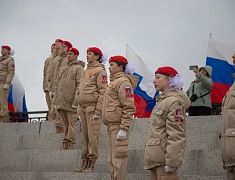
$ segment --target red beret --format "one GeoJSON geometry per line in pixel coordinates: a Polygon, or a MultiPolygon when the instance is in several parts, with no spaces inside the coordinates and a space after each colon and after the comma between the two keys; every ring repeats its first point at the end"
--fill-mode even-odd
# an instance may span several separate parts
{"type": "Polygon", "coordinates": [[[59,39],[56,39],[55,42],[58,42],[63,43],[63,40],[59,39]]]}
{"type": "Polygon", "coordinates": [[[70,47],[71,49],[72,45],[71,43],[67,41],[63,41],[62,44],[66,45],[69,49],[70,47]]]}
{"type": "Polygon", "coordinates": [[[102,52],[99,48],[95,47],[90,47],[87,49],[87,53],[89,51],[100,54],[101,56],[102,54],[102,52]]]}
{"type": "Polygon", "coordinates": [[[128,64],[128,61],[125,57],[121,56],[111,56],[109,59],[109,63],[112,62],[121,62],[127,64],[128,64]]]}
{"type": "Polygon", "coordinates": [[[8,46],[2,46],[1,48],[7,49],[9,51],[12,49],[8,46]]]}
{"type": "Polygon", "coordinates": [[[177,74],[179,73],[173,68],[169,66],[162,66],[164,67],[159,67],[155,72],[155,74],[161,74],[172,77],[176,75],[177,74]]]}
{"type": "Polygon", "coordinates": [[[69,48],[68,52],[72,52],[77,55],[79,55],[79,51],[75,48],[69,48]]]}

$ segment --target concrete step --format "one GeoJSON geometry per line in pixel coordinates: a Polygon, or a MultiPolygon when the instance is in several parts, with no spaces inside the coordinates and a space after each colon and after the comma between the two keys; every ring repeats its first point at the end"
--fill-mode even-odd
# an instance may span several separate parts
{"type": "MultiPolygon", "coordinates": [[[[81,149],[81,136],[79,131],[77,131],[77,143],[75,146],[75,150],[69,151],[60,150],[61,147],[60,142],[63,136],[55,134],[54,122],[44,122],[40,123],[18,123],[0,124],[0,178],[13,176],[18,173],[19,177],[22,175],[22,179],[26,177],[35,179],[36,174],[43,179],[53,179],[54,177],[58,179],[60,174],[65,179],[72,177],[73,172],[72,171],[80,165],[81,149]]],[[[226,177],[225,172],[222,168],[221,154],[220,153],[219,146],[220,116],[203,116],[201,117],[187,117],[186,121],[187,127],[187,144],[186,151],[183,163],[179,171],[183,180],[193,179],[211,179],[220,180],[226,177]]],[[[137,174],[137,177],[148,177],[145,179],[149,179],[149,172],[143,169],[144,148],[148,127],[148,119],[134,119],[131,128],[129,151],[128,172],[131,173],[137,174]]],[[[106,128],[103,124],[101,128],[99,158],[96,163],[95,173],[94,179],[103,177],[102,175],[108,173],[107,158],[107,136],[106,128]]],[[[108,178],[109,180],[111,176],[103,176],[108,178]]],[[[84,179],[89,179],[89,177],[84,177],[84,179]]]]}
{"type": "MultiPolygon", "coordinates": [[[[4,172],[2,173],[1,174],[1,180],[110,180],[110,173],[84,173],[64,172],[4,172]]],[[[225,180],[225,176],[204,176],[184,175],[180,175],[180,180],[225,180]]],[[[148,171],[148,174],[128,173],[127,178],[127,180],[146,180],[150,179],[150,174],[148,171]]]]}
{"type": "MultiPolygon", "coordinates": [[[[46,150],[48,149],[57,150],[61,149],[61,141],[64,135],[60,134],[60,135],[52,133],[47,134],[46,132],[41,134],[33,133],[34,131],[30,128],[35,129],[34,124],[30,123],[25,123],[23,124],[18,124],[18,128],[19,135],[17,135],[13,132],[8,131],[6,134],[2,134],[0,141],[0,150],[46,150]],[[23,133],[21,129],[23,129],[22,126],[26,128],[27,127],[29,128],[28,132],[23,133]]],[[[202,150],[219,149],[219,129],[213,129],[215,123],[218,123],[218,121],[214,121],[212,117],[211,119],[203,120],[203,121],[199,119],[197,123],[190,119],[187,124],[187,145],[188,149],[193,150],[202,150]],[[195,127],[192,126],[194,123],[195,127]]],[[[147,131],[148,125],[147,121],[135,120],[131,127],[129,149],[134,150],[140,150],[144,149],[148,133],[147,131]]],[[[107,129],[105,125],[102,124],[100,134],[100,149],[107,149],[107,129]]],[[[78,130],[76,137],[77,142],[74,149],[81,149],[81,134],[78,130]]],[[[11,127],[6,124],[6,126],[0,126],[0,134],[5,131],[6,128],[11,127]]],[[[46,122],[45,125],[52,125],[52,122],[46,122]]],[[[54,125],[50,128],[54,129],[54,125]]],[[[15,123],[11,125],[15,126],[15,123]]],[[[8,129],[12,130],[11,128],[8,129]]]]}
{"type": "MultiPolygon", "coordinates": [[[[3,136],[9,137],[24,135],[35,135],[42,134],[40,135],[47,134],[54,135],[55,133],[55,123],[52,121],[47,121],[45,122],[25,123],[1,123],[0,126],[0,137],[5,137],[3,136]]],[[[132,124],[130,130],[133,131],[142,132],[146,132],[148,129],[148,119],[134,119],[132,122],[132,124]]],[[[101,131],[106,133],[107,129],[105,125],[103,124],[102,123],[101,130],[101,131]]],[[[79,133],[80,121],[77,121],[77,133],[79,133]]]]}
{"type": "MultiPolygon", "coordinates": [[[[59,150],[63,147],[62,146],[61,140],[63,139],[63,135],[62,134],[58,135],[46,135],[42,134],[44,135],[23,135],[17,138],[15,137],[10,138],[11,139],[11,143],[6,143],[5,143],[9,138],[5,137],[3,137],[0,141],[1,143],[2,141],[2,145],[0,145],[0,149],[2,150],[6,149],[11,150],[50,150],[48,149],[55,150],[59,150]],[[6,144],[5,146],[4,143],[6,144]]],[[[143,133],[136,132],[132,131],[130,136],[129,147],[130,150],[143,150],[146,142],[147,135],[143,133]]],[[[107,149],[108,147],[107,142],[108,140],[106,132],[102,131],[100,135],[100,139],[99,148],[102,149],[107,149]]],[[[76,140],[76,144],[74,145],[74,149],[81,149],[82,147],[82,135],[79,133],[77,133],[76,140]]]]}
{"type": "MultiPolygon", "coordinates": [[[[0,151],[0,172],[71,172],[80,166],[81,162],[81,150],[33,150],[31,151],[27,150],[22,151],[0,151]]],[[[146,173],[146,170],[143,169],[144,150],[130,150],[128,153],[129,158],[128,165],[128,172],[135,173],[146,173]]],[[[104,149],[99,151],[99,157],[96,163],[95,168],[95,172],[105,173],[109,172],[108,169],[108,151],[104,149]]]]}
{"type": "MultiPolygon", "coordinates": [[[[3,180],[109,180],[112,178],[111,177],[110,173],[84,173],[64,172],[3,172],[5,173],[1,173],[1,175],[0,179],[3,180]]],[[[148,174],[144,174],[128,173],[127,178],[127,180],[143,180],[150,179],[150,176],[148,172],[148,174]]]]}
{"type": "MultiPolygon", "coordinates": [[[[30,150],[24,150],[20,151],[0,151],[0,173],[3,172],[71,172],[75,169],[80,166],[81,162],[81,150],[30,150]]],[[[194,175],[217,176],[221,176],[225,175],[225,171],[222,168],[222,162],[220,156],[220,150],[213,150],[204,151],[200,150],[186,151],[183,163],[179,170],[179,173],[185,175],[194,175]]],[[[128,150],[128,172],[131,173],[145,174],[148,172],[143,169],[144,165],[144,150],[128,150]]],[[[107,150],[103,149],[99,151],[99,157],[96,163],[95,168],[95,172],[104,173],[108,173],[108,162],[107,158],[108,154],[107,150]]]]}

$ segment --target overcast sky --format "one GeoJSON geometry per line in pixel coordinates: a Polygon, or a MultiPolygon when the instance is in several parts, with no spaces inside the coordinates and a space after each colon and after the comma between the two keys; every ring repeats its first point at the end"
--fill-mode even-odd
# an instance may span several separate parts
{"type": "Polygon", "coordinates": [[[235,47],[235,0],[117,0],[119,1],[108,0],[0,0],[0,15],[1,19],[0,24],[0,45],[10,45],[16,52],[14,56],[16,67],[16,73],[24,86],[26,93],[27,106],[29,111],[42,110],[47,110],[46,105],[45,96],[42,88],[43,70],[44,61],[50,54],[50,45],[58,38],[70,41],[80,52],[79,59],[86,61],[86,49],[91,46],[97,46],[109,56],[116,55],[126,55],[126,43],[144,60],[153,73],[159,66],[170,65],[177,69],[180,74],[184,77],[185,81],[184,91],[188,89],[190,83],[194,78],[193,72],[189,70],[189,65],[197,65],[204,66],[207,53],[208,41],[210,32],[216,38],[221,39],[235,47]]]}

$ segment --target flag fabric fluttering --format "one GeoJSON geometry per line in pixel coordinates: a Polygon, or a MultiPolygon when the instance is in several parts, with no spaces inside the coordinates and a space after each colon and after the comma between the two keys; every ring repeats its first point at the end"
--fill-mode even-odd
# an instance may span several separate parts
{"type": "Polygon", "coordinates": [[[211,93],[211,94],[212,103],[221,103],[223,98],[225,95],[230,86],[233,84],[234,80],[232,74],[235,73],[235,69],[233,65],[232,64],[232,57],[235,51],[235,47],[232,46],[216,38],[212,37],[212,35],[210,35],[209,39],[208,50],[207,54],[206,65],[208,65],[212,67],[212,73],[213,87],[211,93]]]}
{"type": "MultiPolygon", "coordinates": [[[[21,83],[16,74],[15,74],[13,79],[12,82],[8,98],[8,110],[11,112],[27,112],[27,109],[25,96],[25,92],[24,88],[21,83]]],[[[18,115],[19,121],[22,122],[28,122],[28,116],[26,115],[18,115]]],[[[16,118],[18,117],[13,117],[16,118]]]]}
{"type": "Polygon", "coordinates": [[[127,44],[126,51],[126,56],[128,60],[129,61],[135,64],[135,72],[136,73],[132,74],[139,77],[138,85],[134,91],[134,100],[136,108],[136,112],[134,116],[138,118],[146,118],[150,117],[152,110],[156,103],[156,97],[159,93],[156,90],[153,85],[154,75],[149,69],[140,56],[138,56],[127,44]]]}

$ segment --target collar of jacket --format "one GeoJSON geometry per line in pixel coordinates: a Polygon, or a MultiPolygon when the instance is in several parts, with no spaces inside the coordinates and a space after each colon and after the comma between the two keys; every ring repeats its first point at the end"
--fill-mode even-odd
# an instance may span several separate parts
{"type": "Polygon", "coordinates": [[[110,81],[114,81],[113,80],[118,78],[123,77],[125,76],[124,72],[120,72],[110,75],[110,81]]]}
{"type": "Polygon", "coordinates": [[[95,67],[102,67],[102,64],[99,63],[99,61],[95,61],[91,63],[88,63],[87,65],[87,69],[89,69],[95,67]]]}
{"type": "Polygon", "coordinates": [[[59,55],[60,55],[60,54],[59,50],[58,53],[56,50],[53,54],[53,58],[54,58],[59,55]]]}
{"type": "Polygon", "coordinates": [[[159,101],[161,99],[163,99],[170,96],[175,95],[172,93],[176,90],[173,88],[169,88],[171,89],[168,89],[163,92],[156,97],[156,100],[159,101]]]}
{"type": "Polygon", "coordinates": [[[70,62],[68,60],[67,65],[69,65],[70,66],[74,64],[78,64],[79,63],[77,59],[75,60],[74,60],[70,62]]]}
{"type": "Polygon", "coordinates": [[[62,53],[61,52],[60,57],[67,57],[67,54],[66,53],[62,53]]]}
{"type": "Polygon", "coordinates": [[[0,59],[2,61],[8,58],[9,57],[11,56],[8,55],[6,56],[2,56],[0,59]]]}

